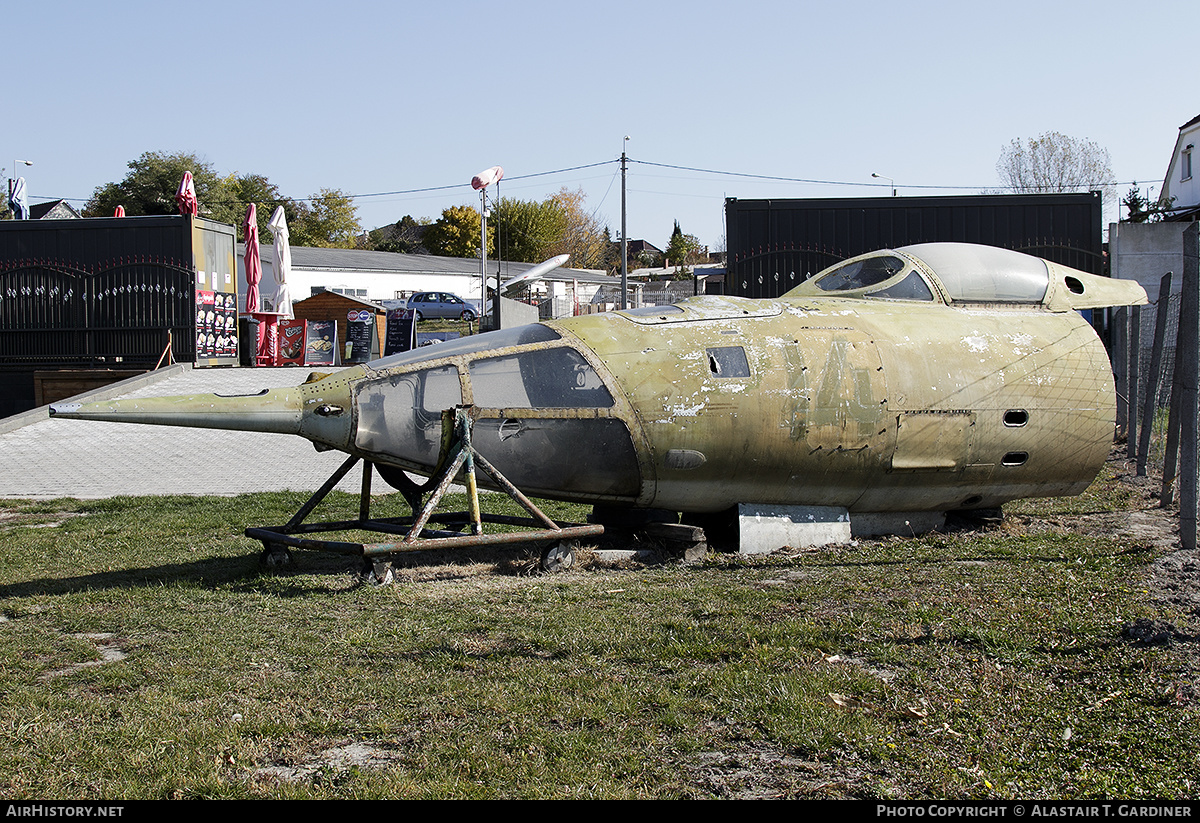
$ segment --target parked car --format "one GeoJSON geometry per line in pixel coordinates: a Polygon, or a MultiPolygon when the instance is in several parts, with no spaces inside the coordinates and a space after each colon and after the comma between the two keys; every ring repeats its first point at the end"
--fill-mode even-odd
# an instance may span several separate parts
{"type": "Polygon", "coordinates": [[[456,294],[443,292],[423,292],[413,294],[407,301],[406,308],[414,311],[416,320],[431,318],[449,318],[467,320],[475,320],[477,316],[477,310],[456,294]]]}

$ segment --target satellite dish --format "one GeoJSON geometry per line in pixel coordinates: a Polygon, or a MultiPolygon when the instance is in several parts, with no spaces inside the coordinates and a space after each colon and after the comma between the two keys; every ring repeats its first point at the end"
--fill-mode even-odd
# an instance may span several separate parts
{"type": "Polygon", "coordinates": [[[538,279],[547,273],[565,264],[569,258],[569,254],[561,254],[536,265],[526,271],[518,276],[504,283],[502,288],[507,288],[517,284],[538,279]]]}

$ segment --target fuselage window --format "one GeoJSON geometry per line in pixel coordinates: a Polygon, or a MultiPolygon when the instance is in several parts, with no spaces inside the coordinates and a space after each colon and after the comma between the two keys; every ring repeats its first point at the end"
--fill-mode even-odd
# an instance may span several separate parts
{"type": "Polygon", "coordinates": [[[462,403],[458,371],[452,366],[405,373],[390,375],[361,383],[357,389],[358,424],[356,434],[356,446],[364,451],[392,456],[419,464],[434,465],[440,451],[442,411],[462,403]]]}
{"type": "Polygon", "coordinates": [[[867,298],[878,298],[932,302],[934,299],[934,295],[922,277],[916,271],[912,271],[898,282],[877,291],[866,294],[867,298]]]}
{"type": "Polygon", "coordinates": [[[613,397],[596,372],[578,352],[569,348],[556,348],[520,352],[505,356],[476,360],[470,364],[470,378],[475,405],[487,408],[606,408],[614,405],[613,397]]]}
{"type": "Polygon", "coordinates": [[[849,262],[830,271],[816,281],[816,286],[823,291],[849,291],[879,284],[900,273],[906,265],[904,261],[897,257],[886,255],[849,262]]]}
{"type": "Polygon", "coordinates": [[[727,378],[750,377],[750,367],[743,347],[737,346],[729,347],[708,348],[706,351],[711,375],[716,377],[727,378]]]}

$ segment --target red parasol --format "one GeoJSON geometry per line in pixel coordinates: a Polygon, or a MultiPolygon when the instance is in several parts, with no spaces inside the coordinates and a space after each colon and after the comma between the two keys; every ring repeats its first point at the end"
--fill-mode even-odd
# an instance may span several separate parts
{"type": "Polygon", "coordinates": [[[175,198],[180,210],[181,215],[190,215],[194,216],[198,215],[198,203],[195,190],[192,173],[187,170],[183,175],[175,198]]]}
{"type": "Polygon", "coordinates": [[[261,306],[259,284],[262,277],[262,269],[259,246],[259,237],[255,203],[250,203],[247,210],[244,224],[245,236],[245,246],[244,263],[247,288],[245,309],[246,313],[255,314],[261,312],[261,306]]]}

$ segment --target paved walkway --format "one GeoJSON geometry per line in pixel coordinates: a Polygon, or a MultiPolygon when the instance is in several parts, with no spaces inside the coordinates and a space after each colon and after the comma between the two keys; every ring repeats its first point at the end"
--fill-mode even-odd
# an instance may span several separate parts
{"type": "MultiPolygon", "coordinates": [[[[61,419],[42,418],[0,435],[0,498],[104,498],[125,495],[225,495],[278,490],[315,491],[347,457],[340,451],[316,452],[310,441],[297,436],[61,419]]],[[[298,368],[257,369],[241,368],[195,369],[177,367],[166,377],[113,397],[163,396],[213,392],[239,394],[303,383],[310,370],[298,368]]],[[[358,494],[362,471],[357,465],[337,488],[358,494]]],[[[380,492],[390,489],[376,475],[372,487],[380,492]]]]}

